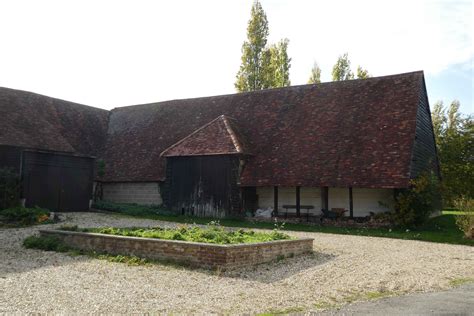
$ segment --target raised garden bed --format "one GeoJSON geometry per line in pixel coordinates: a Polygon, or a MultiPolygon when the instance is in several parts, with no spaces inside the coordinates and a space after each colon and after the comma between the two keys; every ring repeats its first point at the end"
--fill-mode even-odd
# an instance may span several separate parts
{"type": "Polygon", "coordinates": [[[54,237],[61,241],[65,246],[80,250],[101,252],[116,255],[127,255],[156,260],[163,260],[177,262],[196,267],[224,270],[250,266],[311,252],[313,248],[313,238],[297,239],[285,239],[260,242],[233,244],[223,244],[160,239],[97,233],[92,232],[57,230],[40,230],[40,235],[46,237],[54,237]]]}

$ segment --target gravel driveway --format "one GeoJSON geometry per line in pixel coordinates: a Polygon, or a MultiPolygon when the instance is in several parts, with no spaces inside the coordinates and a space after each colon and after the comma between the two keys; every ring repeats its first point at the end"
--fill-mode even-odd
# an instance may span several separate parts
{"type": "MultiPolygon", "coordinates": [[[[449,288],[452,280],[474,278],[474,247],[379,238],[313,233],[290,233],[297,236],[314,238],[315,255],[293,258],[245,270],[220,274],[213,272],[159,265],[145,266],[131,266],[94,259],[84,256],[73,257],[66,254],[23,249],[21,245],[23,239],[40,229],[52,228],[61,224],[18,229],[0,229],[0,314],[16,312],[29,313],[162,313],[185,314],[232,313],[288,312],[311,311],[323,307],[333,306],[386,294],[397,294],[420,291],[434,291],[449,288]]],[[[68,224],[76,224],[82,227],[107,226],[155,226],[172,224],[158,221],[135,219],[96,213],[70,213],[65,215],[68,224]]]]}

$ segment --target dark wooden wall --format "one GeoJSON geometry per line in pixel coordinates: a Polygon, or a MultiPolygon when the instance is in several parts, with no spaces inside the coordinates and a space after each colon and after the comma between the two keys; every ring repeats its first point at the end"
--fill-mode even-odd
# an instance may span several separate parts
{"type": "Polygon", "coordinates": [[[427,96],[423,81],[423,86],[421,91],[416,120],[417,120],[416,127],[416,131],[412,155],[412,159],[410,171],[410,177],[415,178],[422,173],[426,171],[432,171],[439,176],[439,167],[437,153],[434,136],[433,128],[427,96]]]}
{"type": "Polygon", "coordinates": [[[181,212],[198,216],[221,217],[234,215],[238,217],[240,210],[240,189],[238,185],[239,171],[239,157],[232,155],[216,155],[212,156],[174,157],[167,158],[167,177],[165,185],[163,187],[164,204],[168,207],[177,212],[181,212]]]}
{"type": "Polygon", "coordinates": [[[22,162],[22,195],[26,200],[26,206],[31,207],[38,206],[57,211],[85,211],[89,209],[89,201],[92,196],[94,159],[86,157],[73,156],[46,152],[24,151],[22,162]]]}
{"type": "Polygon", "coordinates": [[[0,146],[0,168],[10,168],[14,170],[14,171],[18,173],[20,172],[21,160],[21,156],[22,148],[18,147],[10,146],[0,146]]]}
{"type": "Polygon", "coordinates": [[[257,188],[255,187],[242,187],[242,209],[245,211],[256,211],[258,208],[258,201],[257,188]]]}

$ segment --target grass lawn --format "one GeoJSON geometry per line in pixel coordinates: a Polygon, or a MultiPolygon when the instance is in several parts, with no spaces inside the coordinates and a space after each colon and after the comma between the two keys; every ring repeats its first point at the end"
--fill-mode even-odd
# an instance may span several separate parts
{"type": "Polygon", "coordinates": [[[474,215],[474,212],[466,212],[454,210],[446,210],[442,211],[442,214],[445,215],[474,215]]]}
{"type": "MultiPolygon", "coordinates": [[[[354,235],[392,238],[425,241],[443,243],[467,245],[474,246],[474,240],[465,239],[463,234],[456,225],[454,215],[450,214],[444,214],[437,217],[431,218],[426,224],[419,228],[413,230],[399,229],[383,229],[367,228],[363,229],[359,228],[342,228],[326,226],[319,226],[302,223],[297,224],[291,223],[285,224],[285,230],[296,231],[354,235]]],[[[137,216],[129,212],[125,215],[122,211],[121,215],[128,216],[146,218],[181,223],[194,224],[206,224],[216,219],[182,216],[164,215],[156,214],[156,212],[141,212],[137,216]]],[[[274,223],[249,221],[242,219],[220,219],[220,226],[250,228],[275,229],[274,223]]]]}

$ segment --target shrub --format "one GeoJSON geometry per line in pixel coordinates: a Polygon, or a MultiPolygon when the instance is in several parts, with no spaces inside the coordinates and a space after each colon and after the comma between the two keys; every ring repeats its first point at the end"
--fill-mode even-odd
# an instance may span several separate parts
{"type": "Polygon", "coordinates": [[[97,201],[93,203],[92,207],[96,209],[108,211],[115,212],[127,215],[136,216],[164,215],[176,215],[172,212],[164,209],[160,206],[156,205],[141,205],[130,203],[117,203],[102,201],[97,201]]]}
{"type": "Polygon", "coordinates": [[[465,197],[461,197],[453,202],[458,210],[464,214],[455,215],[456,223],[460,230],[464,232],[465,237],[470,239],[474,239],[474,199],[469,199],[465,197]]]}
{"type": "Polygon", "coordinates": [[[8,208],[11,208],[19,206],[20,194],[20,183],[18,174],[14,170],[10,168],[0,168],[0,210],[8,208]]]}
{"type": "Polygon", "coordinates": [[[30,249],[38,249],[48,251],[66,252],[69,251],[69,248],[63,244],[60,240],[54,237],[34,236],[28,236],[23,242],[23,247],[30,249]]]}
{"type": "Polygon", "coordinates": [[[0,211],[0,222],[11,225],[31,225],[35,224],[42,223],[49,221],[50,214],[49,210],[37,207],[33,208],[14,207],[6,209],[0,211]]]}
{"type": "Polygon", "coordinates": [[[410,188],[406,189],[400,191],[396,198],[395,210],[392,215],[392,220],[396,226],[408,227],[419,226],[426,222],[430,215],[439,207],[440,201],[440,192],[438,179],[432,174],[424,174],[410,181],[410,188]]]}

